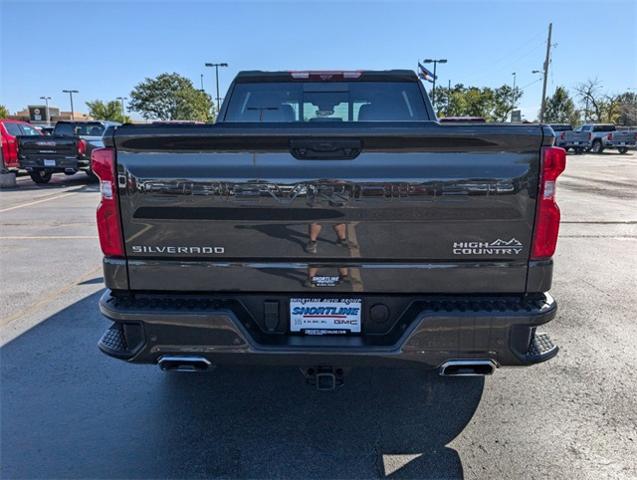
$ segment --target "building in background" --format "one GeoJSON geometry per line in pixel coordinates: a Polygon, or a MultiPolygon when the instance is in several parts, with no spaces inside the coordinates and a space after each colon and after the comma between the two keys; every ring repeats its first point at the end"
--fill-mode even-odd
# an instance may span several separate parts
{"type": "Polygon", "coordinates": [[[521,110],[516,109],[511,112],[511,122],[514,123],[521,123],[522,121],[522,117],[521,110]]]}
{"type": "MultiPolygon", "coordinates": [[[[16,112],[14,115],[10,115],[9,118],[30,122],[35,125],[47,125],[48,123],[46,112],[46,105],[29,105],[24,110],[16,112]]],[[[74,120],[79,121],[94,120],[91,116],[87,114],[76,111],[73,118],[70,111],[60,111],[58,107],[49,106],[50,123],[54,124],[58,121],[65,121],[74,120]]]]}

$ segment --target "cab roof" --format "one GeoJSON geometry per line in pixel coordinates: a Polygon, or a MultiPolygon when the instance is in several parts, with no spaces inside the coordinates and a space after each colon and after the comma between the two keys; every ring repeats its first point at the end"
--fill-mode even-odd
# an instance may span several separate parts
{"type": "Polygon", "coordinates": [[[252,71],[242,71],[237,74],[235,78],[235,82],[242,83],[248,83],[304,81],[334,81],[338,82],[349,81],[381,81],[390,82],[395,81],[406,82],[419,82],[418,78],[415,72],[411,70],[309,70],[287,71],[263,71],[256,70],[252,71]]]}

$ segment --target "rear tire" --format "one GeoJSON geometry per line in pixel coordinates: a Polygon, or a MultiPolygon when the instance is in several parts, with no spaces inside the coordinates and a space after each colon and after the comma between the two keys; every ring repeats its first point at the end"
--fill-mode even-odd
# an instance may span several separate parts
{"type": "Polygon", "coordinates": [[[603,152],[604,148],[602,144],[601,140],[594,140],[591,147],[591,152],[595,154],[600,154],[603,152]]]}
{"type": "Polygon", "coordinates": [[[618,150],[620,154],[626,154],[628,150],[628,148],[624,147],[620,148],[618,150]]]}
{"type": "Polygon", "coordinates": [[[29,173],[30,176],[33,181],[37,184],[45,184],[49,182],[51,180],[52,176],[52,172],[43,170],[36,170],[34,171],[29,173]]]}

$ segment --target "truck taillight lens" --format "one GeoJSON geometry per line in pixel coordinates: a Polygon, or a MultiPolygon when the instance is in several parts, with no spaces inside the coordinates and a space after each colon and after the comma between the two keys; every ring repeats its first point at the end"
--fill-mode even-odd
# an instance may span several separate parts
{"type": "Polygon", "coordinates": [[[559,175],[564,171],[566,164],[566,153],[564,149],[557,147],[544,147],[542,151],[542,161],[535,222],[531,258],[534,260],[551,258],[555,252],[559,230],[560,218],[560,211],[555,199],[556,181],[559,175]]]}
{"type": "Polygon", "coordinates": [[[590,131],[588,134],[588,140],[591,140],[592,138],[592,134],[590,131]]]}
{"type": "Polygon", "coordinates": [[[77,145],[77,153],[80,158],[86,154],[86,141],[83,139],[79,139],[77,145]]]}
{"type": "Polygon", "coordinates": [[[565,132],[561,132],[560,137],[561,140],[564,140],[565,136],[565,132]]]}
{"type": "Polygon", "coordinates": [[[99,148],[93,150],[91,154],[91,167],[94,174],[98,177],[100,184],[101,200],[97,210],[97,222],[98,232],[101,248],[105,256],[114,257],[124,257],[124,252],[123,239],[120,220],[117,197],[117,187],[114,152],[112,148],[99,148]]]}
{"type": "Polygon", "coordinates": [[[613,136],[612,132],[611,134],[610,132],[607,137],[608,140],[612,140],[613,136]]]}

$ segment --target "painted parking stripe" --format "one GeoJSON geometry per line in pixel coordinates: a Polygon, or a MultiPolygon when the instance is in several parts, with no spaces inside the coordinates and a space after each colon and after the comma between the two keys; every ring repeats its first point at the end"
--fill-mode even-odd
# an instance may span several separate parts
{"type": "Polygon", "coordinates": [[[23,204],[17,205],[3,209],[0,209],[0,213],[2,213],[34,205],[66,197],[74,194],[77,191],[74,191],[51,197],[48,197],[44,199],[34,201],[23,204]]]}
{"type": "Polygon", "coordinates": [[[76,235],[78,236],[0,236],[0,240],[39,240],[72,239],[98,239],[98,236],[76,235]]]}

